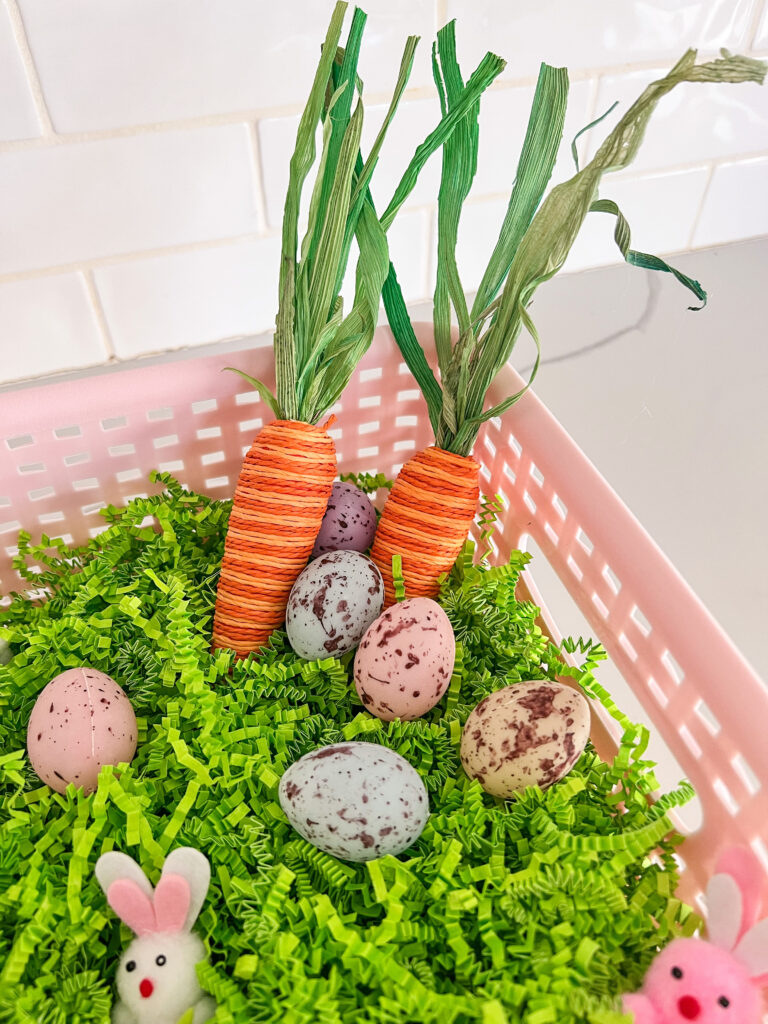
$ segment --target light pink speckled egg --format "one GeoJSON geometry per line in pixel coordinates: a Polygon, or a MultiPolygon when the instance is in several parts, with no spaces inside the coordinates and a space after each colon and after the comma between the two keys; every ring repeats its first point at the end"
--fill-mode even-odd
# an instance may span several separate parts
{"type": "Polygon", "coordinates": [[[470,778],[477,779],[485,791],[497,797],[508,799],[529,785],[544,789],[561,780],[574,766],[581,755],[589,738],[590,710],[586,698],[572,687],[548,680],[537,680],[517,683],[492,693],[479,703],[467,718],[462,733],[460,754],[464,770],[470,778]]]}
{"type": "Polygon", "coordinates": [[[30,716],[27,733],[27,751],[33,768],[42,781],[59,793],[64,793],[69,782],[89,793],[96,789],[100,767],[106,764],[114,765],[130,762],[135,754],[137,741],[137,721],[129,699],[117,683],[106,674],[88,667],[78,667],[63,672],[48,683],[39,696],[30,716]]]}
{"type": "Polygon", "coordinates": [[[405,600],[390,607],[371,624],[358,647],[354,664],[354,675],[357,692],[367,711],[386,721],[395,719],[412,720],[425,714],[439,702],[449,686],[455,659],[455,640],[450,621],[441,606],[429,598],[418,597],[405,600]]]}

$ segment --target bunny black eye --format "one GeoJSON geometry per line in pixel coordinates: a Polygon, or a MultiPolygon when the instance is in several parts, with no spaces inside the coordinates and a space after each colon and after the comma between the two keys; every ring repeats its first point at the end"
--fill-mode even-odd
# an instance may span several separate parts
{"type": "Polygon", "coordinates": [[[131,972],[135,970],[137,966],[135,960],[130,960],[125,964],[126,971],[131,972]]]}
{"type": "Polygon", "coordinates": [[[680,980],[683,976],[683,970],[676,966],[671,969],[671,975],[675,978],[680,980]]]}
{"type": "Polygon", "coordinates": [[[166,964],[166,955],[161,954],[156,957],[155,962],[157,966],[162,966],[166,964]]]}
{"type": "Polygon", "coordinates": [[[724,996],[720,996],[717,1001],[720,1006],[727,1008],[730,1004],[730,1000],[724,996]]]}

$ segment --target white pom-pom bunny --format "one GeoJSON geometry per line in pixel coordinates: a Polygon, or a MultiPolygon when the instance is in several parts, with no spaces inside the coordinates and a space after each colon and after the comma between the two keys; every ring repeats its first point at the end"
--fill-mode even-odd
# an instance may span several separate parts
{"type": "Polygon", "coordinates": [[[764,875],[756,858],[747,848],[734,847],[721,856],[707,888],[708,941],[694,938],[676,938],[655,958],[645,978],[641,992],[624,997],[624,1012],[632,1014],[635,1024],[685,1024],[691,1020],[701,1024],[760,1024],[763,1012],[761,989],[768,980],[768,917],[758,922],[761,887],[764,883],[764,875]]]}
{"type": "Polygon", "coordinates": [[[205,900],[210,880],[210,864],[203,854],[193,848],[178,848],[166,858],[158,884],[154,889],[139,865],[125,853],[113,852],[102,855],[96,863],[95,873],[111,907],[136,936],[121,957],[116,980],[120,1000],[113,1011],[113,1024],[176,1024],[185,1013],[193,1009],[192,1024],[203,1024],[211,1019],[216,1009],[215,1001],[204,994],[198,982],[195,967],[206,956],[204,944],[191,930],[205,900]]]}

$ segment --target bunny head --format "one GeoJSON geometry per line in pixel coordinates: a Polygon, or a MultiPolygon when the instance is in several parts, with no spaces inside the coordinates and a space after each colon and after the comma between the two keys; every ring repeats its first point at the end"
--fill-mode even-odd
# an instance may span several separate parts
{"type": "MultiPolygon", "coordinates": [[[[681,938],[673,941],[656,957],[647,974],[643,986],[643,992],[654,1004],[660,1024],[687,1024],[692,1021],[702,1024],[761,1024],[761,998],[759,990],[751,981],[748,969],[740,963],[728,952],[702,940],[681,938]]],[[[630,996],[628,1007],[632,1009],[630,996]]]]}
{"type": "Polygon", "coordinates": [[[721,857],[707,889],[709,942],[693,938],[675,939],[656,957],[646,976],[641,993],[625,997],[626,1011],[634,1013],[636,1024],[684,1024],[693,1020],[699,1024],[760,1024],[762,1017],[761,987],[768,978],[768,919],[756,924],[759,908],[759,894],[763,875],[759,864],[748,849],[734,848],[721,857]]]}
{"type": "Polygon", "coordinates": [[[206,957],[203,942],[190,931],[206,897],[210,879],[210,866],[205,856],[192,848],[179,848],[166,857],[160,880],[154,890],[138,864],[125,854],[114,852],[104,854],[96,864],[95,873],[110,905],[117,915],[137,936],[123,953],[118,969],[116,981],[120,999],[137,1022],[175,1022],[203,997],[194,967],[206,957]]]}

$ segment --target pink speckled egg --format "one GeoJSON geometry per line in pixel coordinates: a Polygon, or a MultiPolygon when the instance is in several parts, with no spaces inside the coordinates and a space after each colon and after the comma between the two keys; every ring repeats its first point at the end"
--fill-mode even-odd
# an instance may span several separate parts
{"type": "Polygon", "coordinates": [[[358,647],[354,664],[354,675],[357,692],[367,711],[386,721],[395,719],[412,720],[425,714],[439,702],[449,686],[455,659],[455,640],[449,618],[439,604],[429,598],[418,597],[403,601],[390,607],[371,624],[358,647]]]}
{"type": "Polygon", "coordinates": [[[494,796],[507,799],[530,785],[544,789],[561,780],[574,767],[589,739],[590,709],[585,696],[571,687],[547,679],[517,683],[490,694],[468,716],[462,734],[460,752],[462,763],[468,776],[479,781],[484,790],[494,796]]]}
{"type": "Polygon", "coordinates": [[[135,754],[138,733],[136,718],[128,697],[116,682],[105,673],[86,667],[78,667],[63,672],[50,681],[38,697],[29,720],[27,735],[27,751],[33,768],[42,781],[59,793],[64,793],[69,782],[89,793],[96,789],[100,767],[106,764],[114,765],[130,762],[135,754]]]}
{"type": "Polygon", "coordinates": [[[377,522],[375,509],[371,501],[364,492],[349,482],[335,481],[333,485],[326,511],[312,553],[312,557],[339,550],[366,551],[373,542],[377,522]]]}

